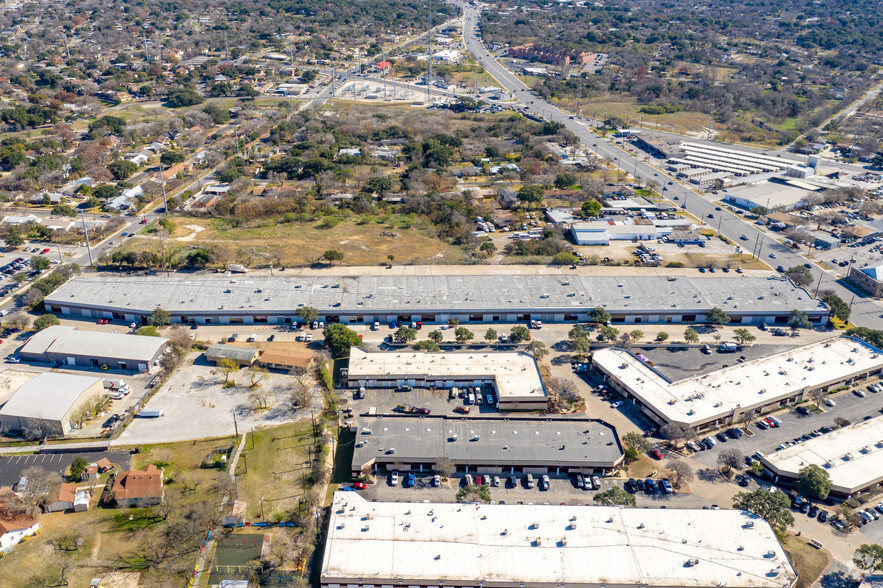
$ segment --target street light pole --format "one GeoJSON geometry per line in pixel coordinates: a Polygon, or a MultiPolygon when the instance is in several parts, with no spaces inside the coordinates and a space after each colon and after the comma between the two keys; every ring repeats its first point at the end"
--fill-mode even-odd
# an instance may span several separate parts
{"type": "Polygon", "coordinates": [[[165,186],[163,174],[162,164],[160,162],[159,169],[159,174],[161,182],[162,191],[164,206],[164,212],[168,215],[168,204],[167,202],[165,186]]]}

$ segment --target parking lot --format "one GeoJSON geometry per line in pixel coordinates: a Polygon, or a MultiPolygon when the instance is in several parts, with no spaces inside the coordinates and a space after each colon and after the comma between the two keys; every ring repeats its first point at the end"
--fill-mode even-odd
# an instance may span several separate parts
{"type": "Polygon", "coordinates": [[[131,457],[129,452],[81,452],[21,455],[4,457],[0,457],[0,486],[11,486],[19,481],[25,470],[31,467],[39,467],[63,475],[66,469],[76,457],[81,456],[91,463],[105,457],[112,463],[117,464],[124,469],[129,469],[131,465],[131,457]]]}
{"type": "MultiPolygon", "coordinates": [[[[824,426],[833,427],[835,418],[843,418],[853,422],[858,422],[868,416],[881,416],[883,405],[883,394],[867,393],[865,398],[860,398],[849,391],[830,397],[837,405],[833,407],[827,407],[823,405],[824,413],[820,414],[810,411],[808,415],[801,415],[793,408],[776,413],[776,417],[783,422],[781,427],[762,430],[755,425],[748,427],[753,435],[746,435],[736,439],[729,438],[726,442],[719,442],[712,449],[699,452],[693,455],[693,459],[709,467],[716,467],[718,455],[722,449],[734,448],[749,456],[758,451],[767,454],[773,453],[779,445],[799,438],[824,426]]],[[[807,404],[813,408],[815,404],[807,404]]],[[[867,385],[860,386],[866,389],[867,385]]]]}
{"type": "MultiPolygon", "coordinates": [[[[599,490],[584,490],[577,487],[573,477],[550,475],[550,490],[544,490],[539,487],[540,476],[534,476],[536,483],[534,488],[528,489],[525,484],[525,477],[519,473],[515,488],[507,484],[508,476],[500,475],[500,486],[490,486],[491,498],[494,502],[502,504],[550,504],[593,505],[598,503],[594,501],[594,496],[615,486],[622,488],[625,480],[609,478],[600,478],[601,486],[599,490]]],[[[404,482],[406,477],[400,473],[397,486],[392,486],[388,475],[379,476],[374,484],[369,484],[366,489],[359,492],[368,500],[400,502],[455,502],[457,491],[465,485],[464,474],[459,474],[442,483],[440,487],[432,487],[432,475],[417,475],[414,487],[405,487],[404,482]]],[[[662,494],[658,492],[652,495],[639,492],[635,494],[637,507],[698,508],[710,506],[711,502],[690,494],[662,494]]]]}

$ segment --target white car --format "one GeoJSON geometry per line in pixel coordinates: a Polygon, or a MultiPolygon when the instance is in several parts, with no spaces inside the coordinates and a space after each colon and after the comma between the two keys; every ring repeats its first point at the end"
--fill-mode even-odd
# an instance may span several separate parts
{"type": "Polygon", "coordinates": [[[836,405],[835,401],[829,398],[827,398],[824,400],[824,404],[829,407],[835,407],[836,405]]]}
{"type": "Polygon", "coordinates": [[[623,405],[623,401],[617,401],[611,404],[611,408],[615,408],[614,409],[621,407],[623,405]]]}
{"type": "Polygon", "coordinates": [[[307,335],[306,333],[305,341],[308,342],[312,342],[313,338],[312,333],[308,333],[307,335]]]}
{"type": "Polygon", "coordinates": [[[398,485],[398,478],[399,476],[397,471],[393,471],[390,476],[390,483],[393,487],[398,485]]]}
{"type": "Polygon", "coordinates": [[[20,359],[16,357],[10,357],[6,359],[7,364],[8,363],[20,363],[20,359]]]}

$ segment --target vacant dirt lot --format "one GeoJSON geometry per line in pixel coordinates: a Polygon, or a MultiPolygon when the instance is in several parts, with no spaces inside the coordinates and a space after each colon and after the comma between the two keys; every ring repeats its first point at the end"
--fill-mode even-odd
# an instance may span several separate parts
{"type": "MultiPolygon", "coordinates": [[[[235,387],[224,388],[225,375],[223,370],[207,363],[201,351],[190,354],[185,365],[178,369],[146,405],[146,409],[163,409],[164,415],[158,418],[136,418],[113,444],[125,446],[149,443],[164,443],[233,435],[237,424],[240,433],[255,427],[284,424],[309,415],[309,407],[298,411],[292,408],[290,396],[295,377],[279,373],[265,373],[257,386],[251,387],[252,379],[250,370],[245,369],[229,374],[229,380],[236,383],[235,387]]],[[[321,412],[321,398],[318,394],[314,402],[315,408],[321,412]]]]}

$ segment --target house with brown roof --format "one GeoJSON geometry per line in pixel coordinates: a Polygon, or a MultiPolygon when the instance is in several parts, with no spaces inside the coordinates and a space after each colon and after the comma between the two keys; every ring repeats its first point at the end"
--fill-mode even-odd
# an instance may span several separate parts
{"type": "Polygon", "coordinates": [[[81,481],[93,480],[97,480],[101,474],[110,470],[115,466],[105,457],[93,463],[88,464],[81,475],[81,481]]]}
{"type": "Polygon", "coordinates": [[[75,483],[61,483],[51,490],[48,496],[48,501],[44,507],[44,512],[56,512],[70,510],[77,512],[88,510],[89,504],[89,492],[85,489],[79,491],[75,483]]]}
{"type": "Polygon", "coordinates": [[[117,507],[124,508],[154,506],[162,503],[164,494],[163,470],[151,464],[140,470],[123,471],[118,473],[114,481],[111,493],[111,499],[117,507]]]}
{"type": "Polygon", "coordinates": [[[35,534],[41,526],[36,516],[26,512],[25,503],[14,493],[10,487],[0,487],[0,553],[5,553],[9,551],[24,538],[35,534]]]}
{"type": "Polygon", "coordinates": [[[294,353],[274,350],[268,350],[261,355],[258,361],[259,365],[267,369],[272,369],[281,370],[291,373],[302,374],[308,371],[313,365],[313,356],[310,354],[294,353]]]}

